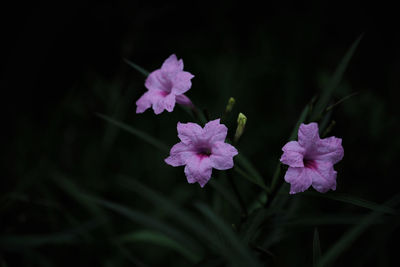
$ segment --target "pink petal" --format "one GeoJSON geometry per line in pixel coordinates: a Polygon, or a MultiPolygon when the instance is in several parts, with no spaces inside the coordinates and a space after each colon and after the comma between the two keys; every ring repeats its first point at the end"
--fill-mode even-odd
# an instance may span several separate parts
{"type": "Polygon", "coordinates": [[[186,95],[182,94],[180,95],[176,95],[176,103],[186,106],[190,107],[194,107],[193,103],[191,101],[186,95]]]}
{"type": "Polygon", "coordinates": [[[315,161],[315,168],[307,169],[309,170],[309,174],[312,180],[312,185],[314,189],[322,193],[324,193],[331,189],[336,191],[336,180],[337,172],[333,169],[333,165],[329,162],[321,161],[315,161]]]}
{"type": "Polygon", "coordinates": [[[163,101],[164,108],[169,112],[172,112],[174,108],[176,100],[175,95],[171,93],[172,94],[167,95],[162,101],[163,101]]]}
{"type": "Polygon", "coordinates": [[[342,159],[344,155],[344,151],[342,145],[341,146],[342,140],[341,138],[332,137],[328,137],[330,138],[321,139],[315,147],[314,145],[314,149],[311,151],[309,153],[313,159],[318,160],[328,161],[332,163],[332,164],[336,164],[338,162],[342,159]]]}
{"type": "Polygon", "coordinates": [[[212,167],[219,170],[224,170],[232,168],[234,165],[233,161],[233,157],[238,154],[238,151],[231,145],[227,143],[221,142],[215,142],[212,147],[212,154],[210,155],[210,159],[212,167]]]}
{"type": "Polygon", "coordinates": [[[291,194],[300,193],[298,192],[303,192],[309,188],[311,186],[312,182],[312,178],[309,172],[309,169],[305,168],[299,168],[289,167],[284,177],[285,181],[291,184],[290,193],[291,194]]]}
{"type": "Polygon", "coordinates": [[[171,76],[172,82],[172,87],[171,91],[176,95],[185,93],[187,91],[192,87],[191,79],[195,76],[191,74],[191,73],[183,71],[179,71],[181,72],[177,72],[173,79],[171,76]]]}
{"type": "Polygon", "coordinates": [[[150,100],[152,104],[152,107],[155,113],[155,114],[159,114],[163,112],[165,109],[170,112],[173,110],[175,103],[175,95],[171,94],[165,95],[165,91],[156,90],[152,90],[150,91],[149,91],[151,96],[150,100]]]}
{"type": "Polygon", "coordinates": [[[175,54],[172,54],[166,59],[162,65],[161,70],[165,72],[173,72],[182,71],[184,66],[183,67],[183,63],[182,59],[178,61],[178,60],[175,54]]]}
{"type": "Polygon", "coordinates": [[[171,92],[172,84],[171,80],[160,70],[158,69],[149,74],[145,82],[145,87],[149,90],[161,90],[167,92],[171,92]]]}
{"type": "Polygon", "coordinates": [[[207,123],[204,128],[204,135],[202,139],[207,140],[211,143],[217,142],[219,141],[224,142],[226,138],[228,130],[227,128],[224,124],[220,124],[220,119],[216,119],[207,123]]]}
{"type": "Polygon", "coordinates": [[[165,162],[170,165],[175,167],[185,165],[188,160],[193,156],[196,154],[191,150],[191,146],[189,146],[181,142],[176,144],[171,148],[169,157],[165,159],[165,162]]]}
{"type": "Polygon", "coordinates": [[[304,167],[303,159],[305,151],[305,149],[299,145],[300,144],[296,141],[289,141],[282,149],[284,152],[280,160],[283,163],[290,166],[291,167],[304,167]]]}
{"type": "Polygon", "coordinates": [[[305,148],[306,150],[310,147],[312,147],[320,140],[318,130],[318,124],[314,122],[313,123],[305,124],[302,123],[299,128],[298,135],[298,141],[299,145],[305,148]]]}
{"type": "Polygon", "coordinates": [[[202,188],[206,184],[211,177],[212,172],[212,168],[210,159],[207,157],[201,157],[197,155],[190,157],[187,161],[184,171],[186,175],[187,179],[189,183],[193,183],[198,182],[202,188]]]}
{"type": "Polygon", "coordinates": [[[178,122],[177,126],[178,136],[182,142],[186,144],[190,144],[196,142],[197,142],[198,138],[203,134],[203,129],[198,124],[194,123],[182,123],[178,122]]]}
{"type": "Polygon", "coordinates": [[[147,91],[136,101],[137,109],[136,108],[136,113],[142,113],[147,109],[151,107],[151,102],[150,97],[151,99],[150,93],[151,92],[147,91]]]}

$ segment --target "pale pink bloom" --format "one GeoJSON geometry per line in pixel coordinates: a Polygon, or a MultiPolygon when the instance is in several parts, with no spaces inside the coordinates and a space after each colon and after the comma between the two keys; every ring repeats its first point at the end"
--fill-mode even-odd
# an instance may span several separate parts
{"type": "Polygon", "coordinates": [[[144,111],[152,106],[155,114],[159,114],[164,111],[164,109],[171,113],[176,103],[189,106],[192,106],[192,103],[188,97],[183,94],[191,88],[191,79],[195,76],[190,73],[183,70],[183,62],[181,58],[179,61],[174,53],[168,58],[166,59],[162,65],[161,69],[158,69],[149,74],[145,82],[145,86],[149,90],[139,98],[136,103],[137,106],[136,113],[143,113],[144,111]]]}
{"type": "Polygon", "coordinates": [[[178,135],[181,141],[173,146],[171,149],[169,158],[164,159],[166,163],[175,167],[185,165],[184,171],[189,183],[199,183],[202,188],[205,185],[211,177],[213,167],[218,170],[225,170],[234,167],[233,158],[238,152],[235,147],[225,142],[228,129],[225,125],[220,124],[220,118],[207,123],[204,128],[195,123],[178,123],[177,127],[178,135]]]}
{"type": "Polygon", "coordinates": [[[324,193],[331,189],[336,190],[336,177],[337,173],[332,166],[340,161],[344,155],[344,151],[342,145],[342,139],[334,137],[320,139],[318,131],[318,123],[311,123],[309,124],[301,124],[298,133],[298,141],[289,141],[282,149],[284,152],[280,160],[283,164],[290,165],[285,175],[285,181],[291,184],[290,194],[301,193],[311,186],[319,192],[324,193]]]}

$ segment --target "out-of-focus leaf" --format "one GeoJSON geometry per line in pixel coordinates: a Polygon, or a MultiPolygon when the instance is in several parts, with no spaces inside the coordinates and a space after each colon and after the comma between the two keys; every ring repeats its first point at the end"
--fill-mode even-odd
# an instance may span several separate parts
{"type": "Polygon", "coordinates": [[[262,188],[267,191],[268,191],[268,189],[263,182],[254,176],[252,175],[250,175],[241,169],[240,167],[236,166],[234,168],[235,173],[236,172],[245,178],[249,181],[262,188]]]}
{"type": "Polygon", "coordinates": [[[319,99],[316,104],[311,117],[311,121],[317,120],[327,106],[331,98],[334,91],[339,85],[342,79],[344,73],[347,67],[349,62],[353,55],[358,45],[361,40],[363,35],[360,35],[357,39],[352,45],[342,59],[331,79],[327,86],[323,90],[319,99]]]}
{"type": "Polygon", "coordinates": [[[238,266],[260,266],[256,259],[251,253],[247,246],[244,246],[243,244],[237,236],[231,229],[228,225],[227,225],[218,217],[205,205],[201,203],[197,203],[196,206],[203,214],[205,216],[212,222],[215,227],[226,239],[233,248],[233,253],[238,253],[237,257],[240,255],[233,263],[233,265],[238,266]]]}
{"type": "MultiPolygon", "coordinates": [[[[348,214],[332,214],[330,215],[313,215],[309,216],[309,215],[298,216],[298,215],[293,218],[289,218],[282,223],[292,226],[296,226],[325,225],[347,225],[358,224],[363,217],[362,215],[348,214]]],[[[382,223],[384,220],[377,220],[373,223],[382,223]]]]}
{"type": "Polygon", "coordinates": [[[314,229],[313,246],[313,266],[316,267],[321,257],[321,249],[320,244],[319,233],[317,228],[314,229]]]}
{"type": "Polygon", "coordinates": [[[253,165],[245,156],[240,153],[234,158],[236,162],[236,163],[243,167],[253,178],[256,182],[257,184],[261,184],[265,186],[263,178],[253,165]]]}
{"type": "MultiPolygon", "coordinates": [[[[360,236],[369,226],[377,221],[384,213],[378,211],[374,211],[363,218],[360,223],[356,225],[350,229],[333,245],[328,249],[326,253],[322,255],[321,259],[316,267],[322,267],[332,263],[360,236]]],[[[393,206],[397,206],[400,202],[400,194],[392,198],[392,199],[385,203],[385,205],[390,207],[393,206]]]]}
{"type": "Polygon", "coordinates": [[[325,198],[338,201],[348,203],[357,206],[372,210],[394,215],[398,214],[395,209],[392,208],[385,205],[378,204],[364,199],[346,194],[340,193],[332,193],[334,192],[323,194],[319,193],[310,191],[304,193],[304,195],[319,197],[325,198]]]}
{"type": "Polygon", "coordinates": [[[245,244],[249,243],[253,238],[256,234],[260,227],[268,217],[271,213],[271,212],[265,209],[261,208],[260,209],[253,211],[242,226],[241,229],[241,238],[245,244]]]}
{"type": "Polygon", "coordinates": [[[300,115],[297,122],[296,123],[295,127],[294,127],[290,136],[288,140],[289,141],[295,140],[297,136],[299,127],[301,123],[305,122],[305,121],[310,110],[310,105],[306,105],[300,115]]]}
{"type": "Polygon", "coordinates": [[[172,239],[181,244],[185,246],[188,250],[195,251],[198,255],[202,255],[202,248],[189,236],[185,234],[176,228],[171,226],[164,222],[159,220],[160,219],[153,218],[139,211],[130,209],[118,204],[98,198],[86,196],[88,200],[98,204],[115,212],[124,216],[133,221],[146,227],[150,227],[163,233],[172,239]]]}
{"type": "Polygon", "coordinates": [[[219,182],[214,179],[210,179],[210,180],[209,184],[219,192],[222,197],[226,200],[235,208],[239,211],[241,211],[241,209],[240,205],[235,197],[230,190],[229,190],[219,182]]]}
{"type": "Polygon", "coordinates": [[[118,127],[134,135],[148,143],[152,145],[158,149],[163,152],[167,152],[169,151],[168,146],[163,143],[157,139],[146,133],[136,129],[124,123],[118,121],[108,116],[102,114],[96,113],[97,116],[107,121],[108,122],[113,124],[118,127]]]}
{"type": "Polygon", "coordinates": [[[0,237],[0,247],[10,249],[19,249],[27,247],[36,247],[46,245],[60,245],[72,243],[77,241],[77,238],[75,234],[67,233],[55,233],[57,234],[35,235],[5,235],[0,237]]]}
{"type": "Polygon", "coordinates": [[[225,240],[221,240],[214,229],[208,229],[200,219],[193,217],[190,213],[186,212],[180,207],[177,206],[167,198],[145,186],[137,181],[136,180],[121,176],[119,182],[123,188],[133,191],[154,204],[158,208],[168,212],[172,218],[181,223],[186,228],[191,230],[193,234],[199,237],[208,246],[212,246],[221,255],[233,266],[238,266],[237,263],[244,261],[243,255],[238,253],[231,248],[226,246],[225,240]]]}
{"type": "Polygon", "coordinates": [[[143,68],[132,62],[127,59],[124,59],[124,60],[128,65],[132,67],[136,70],[142,74],[146,77],[149,75],[149,72],[143,68]]]}
{"type": "Polygon", "coordinates": [[[144,242],[153,244],[168,248],[173,250],[179,253],[193,263],[199,262],[201,258],[198,254],[189,250],[176,241],[172,239],[165,235],[155,231],[141,230],[130,233],[124,235],[119,237],[119,240],[124,243],[135,242],[144,242]]]}

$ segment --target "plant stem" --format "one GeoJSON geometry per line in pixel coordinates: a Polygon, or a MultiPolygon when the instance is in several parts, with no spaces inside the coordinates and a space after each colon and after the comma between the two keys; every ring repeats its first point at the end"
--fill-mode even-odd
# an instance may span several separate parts
{"type": "Polygon", "coordinates": [[[232,172],[233,171],[229,170],[227,172],[227,176],[228,180],[231,185],[234,192],[237,198],[242,209],[242,219],[246,218],[248,215],[248,211],[245,203],[243,200],[237,187],[236,184],[233,179],[232,172]]]}

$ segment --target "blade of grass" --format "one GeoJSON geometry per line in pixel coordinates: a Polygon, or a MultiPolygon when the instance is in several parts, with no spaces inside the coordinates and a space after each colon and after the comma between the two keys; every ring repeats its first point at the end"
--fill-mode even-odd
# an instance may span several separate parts
{"type": "Polygon", "coordinates": [[[253,176],[248,174],[239,167],[237,165],[234,167],[234,171],[242,176],[249,181],[265,190],[266,191],[268,192],[268,188],[262,183],[260,183],[259,179],[258,179],[253,176]]]}
{"type": "Polygon", "coordinates": [[[142,74],[146,77],[149,75],[149,72],[143,68],[132,62],[127,59],[124,59],[125,62],[130,66],[142,74]]]}
{"type": "Polygon", "coordinates": [[[193,252],[189,250],[176,241],[163,234],[153,231],[145,230],[141,230],[130,233],[124,235],[119,237],[119,240],[124,243],[137,242],[143,242],[158,245],[175,251],[179,253],[187,259],[193,263],[199,262],[201,260],[200,256],[193,252]]]}
{"type": "Polygon", "coordinates": [[[235,171],[242,175],[249,180],[254,183],[266,190],[267,189],[265,185],[264,181],[261,175],[260,174],[252,164],[245,156],[240,153],[234,158],[237,164],[243,167],[246,171],[245,173],[241,168],[235,166],[235,171]],[[247,171],[248,174],[246,174],[247,171]]]}
{"type": "Polygon", "coordinates": [[[169,150],[168,146],[163,143],[162,142],[146,133],[136,129],[124,123],[118,121],[108,116],[102,114],[96,113],[97,116],[106,121],[113,124],[118,127],[132,134],[148,143],[152,145],[156,148],[163,152],[169,152],[169,150]]]}
{"type": "Polygon", "coordinates": [[[347,67],[349,62],[353,55],[358,45],[362,38],[363,34],[361,34],[352,45],[342,59],[340,63],[334,73],[330,81],[323,91],[318,101],[317,102],[311,117],[311,121],[316,121],[323,112],[328,104],[334,91],[339,85],[342,79],[344,73],[347,67]]]}
{"type": "Polygon", "coordinates": [[[210,179],[210,180],[209,184],[226,200],[238,211],[241,211],[241,208],[239,203],[233,194],[232,194],[230,190],[227,190],[226,186],[223,185],[219,182],[214,179],[210,179]]]}
{"type": "Polygon", "coordinates": [[[176,228],[171,226],[166,223],[159,220],[160,219],[153,218],[139,211],[130,209],[124,206],[103,199],[97,198],[90,196],[84,196],[90,201],[124,216],[134,222],[142,225],[146,227],[150,227],[165,234],[166,235],[177,242],[183,245],[188,249],[192,251],[196,251],[200,255],[202,255],[202,248],[192,238],[176,228]]]}
{"type": "Polygon", "coordinates": [[[317,267],[317,265],[321,257],[321,249],[320,244],[319,233],[317,228],[314,229],[313,246],[313,267],[317,267]]]}
{"type": "MultiPolygon", "coordinates": [[[[378,211],[375,211],[365,216],[361,222],[350,229],[332,246],[328,250],[325,254],[322,255],[321,259],[316,267],[322,267],[332,263],[349,247],[350,247],[353,242],[372,224],[384,214],[378,211]]],[[[400,202],[400,193],[385,203],[385,205],[390,206],[397,206],[400,202]]]]}
{"type": "Polygon", "coordinates": [[[310,191],[308,192],[304,192],[304,195],[309,196],[325,198],[350,204],[360,207],[389,214],[396,215],[398,214],[396,210],[390,207],[383,205],[357,197],[346,194],[340,193],[333,193],[322,194],[315,192],[310,191]]]}
{"type": "Polygon", "coordinates": [[[229,226],[228,226],[218,217],[205,205],[201,203],[196,203],[195,205],[197,209],[199,209],[202,214],[211,221],[216,228],[226,239],[232,246],[235,252],[241,256],[241,262],[234,262],[239,266],[260,266],[258,262],[253,255],[249,251],[248,247],[243,246],[239,239],[231,229],[229,226]]]}
{"type": "Polygon", "coordinates": [[[147,187],[135,180],[125,176],[119,176],[118,182],[123,188],[137,193],[137,194],[151,202],[158,208],[168,212],[172,218],[181,223],[186,228],[192,231],[192,233],[198,236],[208,247],[211,245],[228,261],[232,263],[237,262],[242,262],[241,254],[234,253],[230,248],[226,246],[226,242],[218,238],[218,236],[215,232],[215,229],[210,229],[206,228],[199,218],[193,217],[190,213],[186,212],[180,207],[177,206],[167,198],[147,187]]]}

